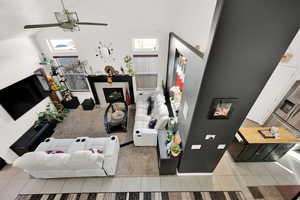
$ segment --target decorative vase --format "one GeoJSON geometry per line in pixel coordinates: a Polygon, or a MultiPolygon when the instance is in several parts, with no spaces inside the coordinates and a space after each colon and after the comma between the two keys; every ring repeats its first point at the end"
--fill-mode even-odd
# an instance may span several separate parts
{"type": "Polygon", "coordinates": [[[60,91],[55,91],[56,94],[60,101],[64,100],[63,99],[63,97],[60,91]]]}
{"type": "Polygon", "coordinates": [[[174,153],[176,152],[171,151],[171,155],[174,157],[177,157],[180,153],[181,152],[177,153],[174,153]]]}
{"type": "Polygon", "coordinates": [[[173,141],[174,143],[179,145],[180,143],[181,145],[181,138],[179,133],[177,132],[174,136],[173,141]]]}

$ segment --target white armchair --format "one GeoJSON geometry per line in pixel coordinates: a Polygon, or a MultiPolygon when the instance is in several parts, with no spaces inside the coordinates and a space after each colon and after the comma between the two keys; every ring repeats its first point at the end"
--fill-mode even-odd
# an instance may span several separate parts
{"type": "Polygon", "coordinates": [[[138,97],[137,96],[135,123],[134,127],[133,138],[135,146],[157,146],[157,138],[158,130],[164,129],[168,122],[169,118],[169,114],[167,106],[165,104],[165,98],[161,92],[156,92],[152,93],[140,93],[138,97]],[[147,115],[148,113],[148,104],[149,106],[148,98],[150,97],[154,100],[151,114],[147,115]],[[156,124],[153,128],[149,128],[149,124],[151,120],[156,120],[156,124]]]}

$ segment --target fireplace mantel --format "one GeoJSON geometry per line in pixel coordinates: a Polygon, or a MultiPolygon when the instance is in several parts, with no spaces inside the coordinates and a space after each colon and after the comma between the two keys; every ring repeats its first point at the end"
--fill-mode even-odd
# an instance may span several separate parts
{"type": "MultiPolygon", "coordinates": [[[[130,100],[131,104],[135,104],[134,91],[133,84],[133,80],[131,76],[127,75],[117,75],[112,77],[112,84],[109,86],[111,87],[115,87],[114,85],[117,87],[121,87],[120,84],[114,84],[115,83],[128,83],[128,85],[130,100]]],[[[106,102],[102,102],[99,100],[104,98],[100,98],[97,92],[96,82],[97,83],[104,83],[100,85],[111,84],[109,83],[107,83],[107,76],[105,75],[99,75],[97,76],[88,76],[87,78],[88,80],[93,94],[96,104],[106,104],[106,102]]],[[[103,87],[102,85],[101,87],[103,87]]]]}

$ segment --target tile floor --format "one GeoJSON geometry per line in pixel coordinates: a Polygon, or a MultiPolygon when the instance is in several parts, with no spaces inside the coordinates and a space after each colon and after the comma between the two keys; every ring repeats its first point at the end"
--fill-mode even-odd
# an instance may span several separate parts
{"type": "Polygon", "coordinates": [[[225,153],[219,164],[211,176],[171,176],[149,177],[117,177],[111,178],[107,177],[97,178],[82,178],[54,179],[44,180],[31,178],[25,173],[19,169],[9,166],[0,171],[0,200],[13,200],[18,193],[28,194],[41,193],[95,192],[141,191],[207,191],[228,190],[226,191],[241,190],[248,199],[252,199],[246,186],[273,185],[300,185],[300,162],[293,157],[289,155],[284,156],[278,163],[234,163],[229,153],[225,153]]]}

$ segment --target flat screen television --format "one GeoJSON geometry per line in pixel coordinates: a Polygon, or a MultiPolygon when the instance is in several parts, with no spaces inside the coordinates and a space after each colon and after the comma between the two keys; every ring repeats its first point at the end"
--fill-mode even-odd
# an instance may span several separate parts
{"type": "Polygon", "coordinates": [[[32,75],[20,81],[1,90],[0,91],[0,102],[1,106],[5,109],[14,120],[16,120],[40,102],[49,95],[49,92],[44,89],[40,81],[36,75],[32,75]]]}

